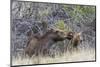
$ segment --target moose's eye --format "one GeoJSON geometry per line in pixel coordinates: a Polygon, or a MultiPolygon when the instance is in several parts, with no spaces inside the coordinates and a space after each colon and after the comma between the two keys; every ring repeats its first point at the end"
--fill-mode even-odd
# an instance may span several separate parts
{"type": "Polygon", "coordinates": [[[59,31],[56,31],[56,33],[59,33],[59,31]]]}

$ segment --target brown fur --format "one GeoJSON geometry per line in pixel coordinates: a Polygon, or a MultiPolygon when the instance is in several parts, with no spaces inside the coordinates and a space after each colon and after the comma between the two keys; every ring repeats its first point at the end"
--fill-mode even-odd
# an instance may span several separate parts
{"type": "Polygon", "coordinates": [[[25,53],[29,55],[30,57],[34,54],[37,55],[41,55],[46,53],[47,52],[48,52],[49,45],[50,47],[53,43],[57,43],[56,42],[65,40],[67,38],[66,33],[61,30],[62,31],[58,30],[56,30],[50,29],[52,30],[48,30],[48,32],[42,36],[36,35],[31,35],[29,36],[29,40],[27,44],[27,47],[25,49],[25,53]]]}
{"type": "Polygon", "coordinates": [[[68,43],[67,49],[72,51],[73,49],[78,50],[78,45],[80,45],[81,40],[82,42],[81,37],[81,33],[69,32],[68,31],[67,37],[68,35],[67,39],[69,40],[69,45],[68,43]]]}
{"type": "Polygon", "coordinates": [[[80,43],[81,39],[80,40],[81,33],[76,33],[73,38],[72,43],[73,43],[73,47],[77,47],[80,43]]]}
{"type": "Polygon", "coordinates": [[[73,32],[68,32],[67,35],[67,39],[69,40],[73,39],[75,33],[73,32]]]}

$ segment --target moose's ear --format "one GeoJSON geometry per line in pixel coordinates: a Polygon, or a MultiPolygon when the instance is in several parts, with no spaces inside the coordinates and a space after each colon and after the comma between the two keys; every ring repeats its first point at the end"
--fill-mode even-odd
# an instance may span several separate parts
{"type": "Polygon", "coordinates": [[[53,29],[48,29],[48,32],[53,32],[53,29]]]}

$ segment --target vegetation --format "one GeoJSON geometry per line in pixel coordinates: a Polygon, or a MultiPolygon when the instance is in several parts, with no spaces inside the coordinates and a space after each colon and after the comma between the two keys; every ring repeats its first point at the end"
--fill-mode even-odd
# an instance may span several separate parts
{"type": "MultiPolygon", "coordinates": [[[[88,60],[95,60],[95,42],[96,28],[95,30],[96,22],[96,18],[95,14],[96,14],[95,8],[96,10],[95,6],[77,5],[58,4],[48,3],[43,3],[29,2],[17,1],[13,1],[11,7],[11,42],[11,50],[13,63],[16,65],[21,63],[16,61],[18,61],[21,59],[22,59],[24,53],[24,49],[27,45],[28,39],[27,33],[31,31],[32,34],[38,34],[40,36],[44,35],[48,30],[49,29],[59,29],[64,31],[65,32],[70,32],[68,31],[77,32],[82,32],[82,36],[81,34],[82,40],[82,42],[79,47],[78,45],[79,51],[80,52],[71,51],[69,50],[65,51],[65,48],[68,47],[69,41],[67,40],[61,41],[56,43],[49,47],[50,54],[55,56],[55,57],[48,56],[47,58],[50,60],[44,60],[49,63],[51,63],[58,58],[56,56],[58,56],[64,59],[61,62],[65,61],[64,62],[80,61],[79,59],[81,58],[82,60],[84,61],[87,60],[86,58],[89,58],[88,60]],[[90,55],[87,55],[89,54],[84,52],[91,52],[90,55]],[[88,56],[92,56],[92,59],[90,58],[88,56]],[[73,55],[75,58],[72,59],[73,55]],[[84,58],[85,56],[85,59],[86,60],[83,60],[84,58]],[[19,60],[18,60],[17,60],[18,57],[19,60]],[[52,62],[50,61],[51,59],[52,61],[52,62]],[[67,59],[69,60],[64,60],[67,59]],[[52,60],[53,58],[54,60],[52,60]],[[69,57],[70,56],[72,57],[69,57]],[[75,59],[76,58],[78,59],[75,59]]],[[[31,63],[33,64],[37,64],[42,62],[41,61],[35,62],[35,61],[31,63]]],[[[34,59],[36,56],[32,58],[32,60],[36,60],[34,59]]],[[[28,62],[25,62],[25,64],[28,64],[28,62]]],[[[40,56],[40,60],[42,57],[43,56],[40,56]]],[[[27,57],[28,61],[30,58],[27,57]]],[[[39,59],[39,57],[35,58],[38,59],[39,59]]],[[[43,58],[45,59],[44,56],[43,58]]],[[[25,61],[21,62],[22,63],[25,61]]],[[[56,60],[55,63],[57,62],[56,60]]]]}

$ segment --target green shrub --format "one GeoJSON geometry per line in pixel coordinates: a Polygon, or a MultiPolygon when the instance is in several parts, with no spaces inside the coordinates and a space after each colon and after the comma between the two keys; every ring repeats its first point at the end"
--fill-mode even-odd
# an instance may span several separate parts
{"type": "Polygon", "coordinates": [[[57,24],[56,22],[56,27],[59,29],[64,30],[65,29],[64,22],[63,20],[58,20],[57,24]]]}

